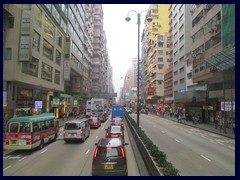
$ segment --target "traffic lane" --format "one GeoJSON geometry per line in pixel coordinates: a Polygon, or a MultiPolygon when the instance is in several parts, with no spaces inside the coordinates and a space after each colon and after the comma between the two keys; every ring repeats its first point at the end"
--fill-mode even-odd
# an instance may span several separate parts
{"type": "Polygon", "coordinates": [[[231,150],[214,144],[205,139],[198,134],[194,135],[190,135],[182,129],[175,127],[178,126],[182,126],[185,128],[189,128],[184,125],[156,117],[157,116],[141,115],[141,120],[140,125],[149,137],[160,149],[166,153],[168,158],[175,166],[178,169],[182,172],[181,175],[229,175],[235,175],[235,157],[234,153],[230,152],[231,150]],[[207,162],[211,156],[210,162],[211,166],[199,163],[198,164],[192,163],[194,164],[188,163],[191,162],[197,162],[199,156],[207,162]],[[182,144],[184,150],[175,147],[175,144],[182,144]],[[195,153],[195,159],[194,156],[189,159],[191,151],[195,153]],[[170,143],[169,145],[170,140],[171,138],[175,142],[173,147],[170,143]],[[188,162],[186,165],[182,166],[182,162],[188,162]],[[200,164],[200,170],[197,166],[200,164]],[[220,156],[225,156],[224,159],[220,156]],[[224,164],[226,162],[226,158],[228,163],[224,164]],[[219,153],[221,155],[215,155],[219,153]],[[214,154],[209,154],[209,152],[212,153],[214,154]],[[215,166],[213,169],[212,165],[215,166]],[[182,159],[181,161],[178,159],[182,159]],[[218,149],[221,148],[221,150],[218,149]],[[212,159],[213,157],[214,161],[212,159]]]}
{"type": "MultiPolygon", "coordinates": [[[[63,139],[61,135],[56,142],[50,144],[41,150],[29,155],[24,157],[22,161],[11,165],[4,168],[4,176],[14,175],[15,176],[36,175],[43,176],[47,175],[52,176],[74,176],[81,175],[90,176],[91,174],[92,161],[93,153],[95,148],[95,144],[98,140],[100,138],[105,136],[105,127],[111,124],[107,121],[98,129],[92,129],[89,138],[83,143],[78,143],[66,144],[63,139]]],[[[129,175],[139,175],[136,163],[134,159],[133,153],[131,149],[130,143],[126,148],[128,161],[129,175]]],[[[126,140],[129,142],[127,130],[126,133],[126,140]]]]}
{"type": "Polygon", "coordinates": [[[170,121],[170,122],[162,118],[158,119],[154,118],[152,122],[158,123],[165,124],[169,124],[169,128],[172,128],[172,130],[170,129],[168,134],[173,138],[175,138],[182,143],[192,149],[197,153],[201,155],[204,159],[209,160],[216,165],[219,169],[224,170],[227,176],[228,175],[235,175],[235,151],[224,144],[221,144],[217,142],[221,139],[223,141],[228,140],[225,142],[234,141],[235,143],[235,140],[225,137],[226,136],[217,135],[210,132],[195,128],[191,127],[175,122],[170,121]],[[214,142],[212,138],[214,134],[215,139],[215,141],[214,142]]]}
{"type": "MultiPolygon", "coordinates": [[[[90,137],[83,143],[70,143],[68,144],[64,142],[61,135],[56,142],[51,144],[45,148],[39,153],[38,151],[32,155],[27,157],[22,162],[18,162],[17,165],[5,170],[3,175],[55,175],[59,176],[64,175],[80,175],[86,160],[87,159],[83,158],[90,154],[88,153],[93,150],[95,142],[97,142],[99,137],[103,137],[103,129],[99,128],[100,129],[93,129],[90,133],[90,137]]],[[[104,122],[101,126],[104,127],[104,122]]]]}
{"type": "MultiPolygon", "coordinates": [[[[125,128],[125,132],[124,130],[125,136],[125,142],[129,144],[125,146],[126,150],[127,163],[128,169],[128,176],[140,176],[140,172],[139,172],[138,168],[134,154],[133,149],[132,151],[132,146],[129,139],[129,132],[128,132],[126,127],[125,128]]],[[[92,158],[94,153],[95,145],[94,148],[90,153],[89,159],[86,163],[86,165],[83,169],[81,176],[90,176],[92,172],[92,158]]],[[[110,119],[105,126],[105,128],[102,128],[104,131],[101,136],[100,138],[103,137],[105,137],[105,130],[109,125],[110,127],[110,119]]],[[[125,125],[126,126],[126,123],[125,125]]]]}

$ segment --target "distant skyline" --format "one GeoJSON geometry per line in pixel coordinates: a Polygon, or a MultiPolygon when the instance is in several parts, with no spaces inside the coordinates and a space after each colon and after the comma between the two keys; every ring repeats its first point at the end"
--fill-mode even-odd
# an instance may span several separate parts
{"type": "MultiPolygon", "coordinates": [[[[107,47],[109,55],[110,63],[113,68],[113,79],[114,89],[118,94],[118,99],[120,95],[120,88],[123,87],[124,77],[126,74],[128,69],[132,67],[132,59],[137,57],[138,49],[137,50],[138,44],[138,37],[137,14],[143,11],[148,11],[150,4],[103,4],[104,23],[103,27],[106,33],[107,47]],[[130,22],[126,22],[125,19],[129,11],[135,10],[137,13],[133,12],[130,13],[129,16],[132,20],[130,22]]],[[[140,38],[144,27],[144,21],[146,13],[144,12],[141,15],[140,38]]]]}

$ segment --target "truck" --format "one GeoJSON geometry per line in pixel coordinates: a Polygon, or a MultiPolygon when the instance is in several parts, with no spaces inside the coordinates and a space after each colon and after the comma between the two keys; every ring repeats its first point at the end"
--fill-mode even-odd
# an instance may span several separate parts
{"type": "Polygon", "coordinates": [[[88,117],[92,115],[92,108],[91,103],[92,101],[91,100],[87,100],[86,103],[86,117],[88,117]]]}
{"type": "Polygon", "coordinates": [[[113,105],[112,108],[112,118],[117,117],[125,118],[124,117],[124,113],[125,109],[124,111],[124,106],[119,106],[113,105]]]}

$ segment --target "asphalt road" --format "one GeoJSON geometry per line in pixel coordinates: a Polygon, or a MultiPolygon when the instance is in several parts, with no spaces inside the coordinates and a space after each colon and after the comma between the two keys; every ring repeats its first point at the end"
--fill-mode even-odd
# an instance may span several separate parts
{"type": "MultiPolygon", "coordinates": [[[[168,161],[172,162],[173,165],[179,170],[181,176],[235,176],[235,140],[219,135],[206,131],[175,122],[149,114],[140,114],[140,126],[145,132],[152,141],[157,145],[160,150],[166,153],[168,161]]],[[[131,114],[131,115],[136,121],[136,114],[131,114]]]]}
{"type": "MultiPolygon", "coordinates": [[[[45,146],[42,150],[20,151],[14,151],[10,153],[5,152],[3,159],[3,175],[6,176],[91,176],[92,160],[93,155],[95,147],[95,143],[99,140],[98,139],[105,136],[105,128],[107,128],[110,123],[108,120],[107,122],[103,123],[99,129],[91,129],[90,136],[84,143],[64,143],[62,135],[58,138],[56,142],[50,143],[45,146]]],[[[140,175],[129,139],[127,129],[125,133],[126,142],[130,144],[126,146],[126,151],[128,166],[128,176],[138,176],[140,175]]]]}

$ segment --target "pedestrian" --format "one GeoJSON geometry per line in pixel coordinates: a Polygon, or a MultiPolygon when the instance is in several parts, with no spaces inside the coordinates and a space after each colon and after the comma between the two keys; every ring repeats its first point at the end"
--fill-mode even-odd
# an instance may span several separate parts
{"type": "Polygon", "coordinates": [[[218,129],[218,117],[216,117],[214,121],[215,127],[215,129],[218,129]]]}

